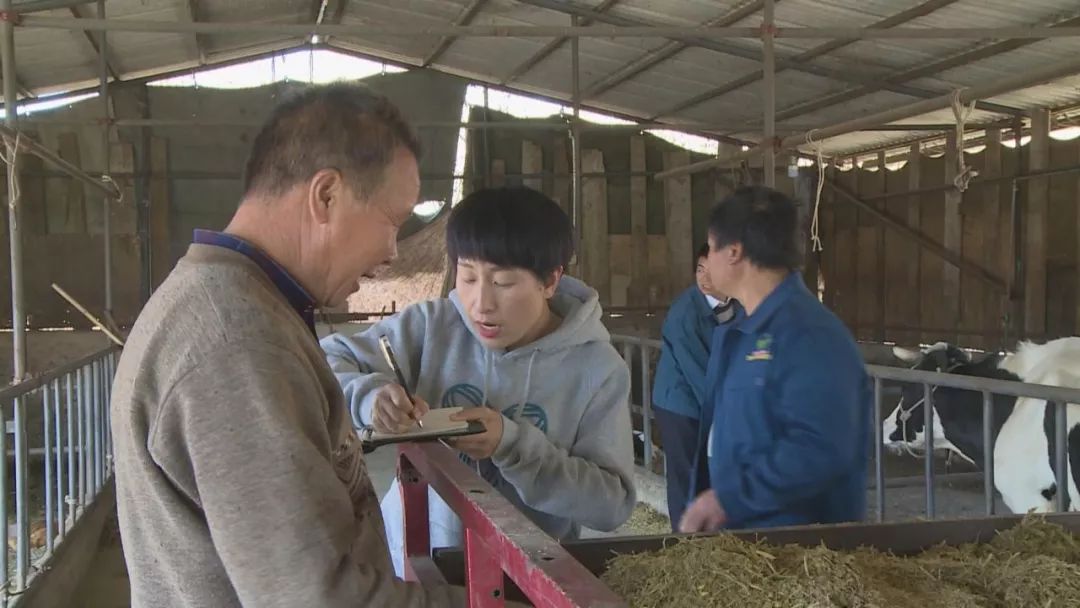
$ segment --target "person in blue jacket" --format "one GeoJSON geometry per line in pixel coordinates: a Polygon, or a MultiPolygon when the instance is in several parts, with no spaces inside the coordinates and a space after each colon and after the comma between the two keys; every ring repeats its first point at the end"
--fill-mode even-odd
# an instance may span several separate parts
{"type": "Polygon", "coordinates": [[[700,414],[707,395],[706,368],[713,331],[721,324],[728,322],[735,316],[737,303],[713,291],[704,263],[708,255],[708,245],[704,243],[695,260],[696,284],[680,294],[669,307],[662,329],[662,347],[652,391],[654,410],[664,451],[668,511],[673,531],[677,531],[678,522],[690,499],[690,480],[699,433],[700,414]]]}
{"type": "Polygon", "coordinates": [[[871,391],[861,356],[847,328],[807,289],[798,271],[801,261],[796,203],[783,194],[760,186],[740,188],[712,211],[709,226],[710,252],[706,262],[713,287],[739,300],[747,315],[720,336],[711,377],[718,379],[708,447],[709,488],[699,493],[682,517],[680,531],[690,533],[715,531],[721,528],[757,528],[853,521],[865,518],[867,474],[871,432],[871,391]]]}

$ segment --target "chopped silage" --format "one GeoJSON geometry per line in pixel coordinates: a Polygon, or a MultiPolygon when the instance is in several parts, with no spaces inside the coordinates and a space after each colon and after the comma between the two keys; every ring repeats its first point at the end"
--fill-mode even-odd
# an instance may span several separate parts
{"type": "Polygon", "coordinates": [[[990,543],[935,548],[914,556],[898,556],[864,547],[854,551],[835,551],[824,547],[776,546],[742,540],[726,534],[675,542],[656,552],[614,556],[602,578],[634,608],[762,607],[767,608],[900,608],[934,606],[957,608],[1060,608],[1080,606],[1080,538],[1038,517],[1028,517],[1019,525],[996,536],[990,543]]]}

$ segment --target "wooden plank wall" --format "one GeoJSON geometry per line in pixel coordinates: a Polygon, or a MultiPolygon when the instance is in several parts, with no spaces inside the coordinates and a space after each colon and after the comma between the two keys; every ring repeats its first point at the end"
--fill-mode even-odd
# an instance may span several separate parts
{"type": "MultiPolygon", "coordinates": [[[[1020,338],[1043,340],[1080,333],[1080,172],[1020,181],[1020,250],[1024,277],[1016,287],[1021,299],[1012,308],[1006,295],[968,272],[963,272],[889,228],[882,235],[878,224],[825,189],[821,214],[822,251],[820,264],[826,287],[824,301],[848,324],[859,339],[914,344],[947,340],[976,348],[995,349],[1014,346],[1020,338]],[[877,308],[883,293],[884,311],[877,308]]],[[[902,167],[897,166],[903,158],[889,157],[891,168],[882,173],[874,164],[843,171],[830,167],[829,176],[858,194],[861,198],[1011,284],[1016,283],[1011,180],[979,185],[978,179],[1015,175],[1019,162],[1015,146],[1003,146],[1001,131],[992,131],[983,150],[965,154],[965,162],[980,174],[964,193],[943,191],[882,199],[874,196],[950,184],[957,168],[953,159],[939,150],[931,154],[910,152],[902,167]]],[[[1080,166],[1080,140],[1058,141],[1048,137],[1022,149],[1026,170],[1080,166]]],[[[1010,133],[1004,141],[1013,144],[1010,133]]]]}
{"type": "MultiPolygon", "coordinates": [[[[1037,339],[1075,334],[1080,328],[1080,213],[1080,173],[1019,182],[1020,233],[1014,235],[1012,181],[980,184],[977,179],[1015,175],[1019,169],[1061,168],[1080,164],[1080,141],[1044,140],[1044,148],[1004,146],[1001,132],[991,132],[985,149],[966,153],[964,161],[980,175],[964,193],[942,189],[908,196],[907,192],[950,185],[959,167],[941,147],[927,151],[914,144],[906,157],[890,156],[884,169],[878,169],[883,158],[868,159],[863,168],[828,167],[828,176],[878,209],[1016,287],[1017,298],[1013,301],[969,272],[961,271],[894,229],[884,227],[874,217],[824,190],[818,225],[825,250],[815,253],[805,272],[812,291],[820,275],[824,283],[823,299],[861,340],[916,344],[946,340],[977,348],[1012,347],[1021,336],[1037,339]],[[1035,271],[1017,274],[1016,253],[1035,256],[1035,271]],[[1026,319],[1025,308],[1041,313],[1026,319]],[[1040,243],[1031,240],[1041,230],[1040,243]],[[1034,287],[1033,298],[1023,298],[1034,287]]],[[[584,179],[582,229],[585,234],[580,275],[601,292],[605,306],[663,308],[693,281],[692,256],[702,234],[708,206],[731,187],[726,171],[659,183],[633,172],[661,170],[696,160],[685,152],[645,136],[629,136],[624,147],[610,139],[585,143],[586,171],[607,170],[611,177],[584,179]]],[[[561,136],[514,144],[490,160],[494,182],[537,185],[569,209],[568,142],[561,136]],[[544,179],[514,177],[520,166],[521,173],[544,173],[544,179]]],[[[790,194],[795,189],[792,180],[781,175],[777,186],[790,194]]]]}
{"type": "MultiPolygon", "coordinates": [[[[111,152],[111,173],[124,194],[123,201],[104,203],[101,193],[61,174],[35,157],[24,155],[20,157],[21,208],[25,299],[29,328],[90,327],[86,319],[56,295],[51,286],[55,281],[93,311],[101,315],[104,307],[104,213],[110,214],[111,232],[114,318],[123,326],[132,323],[140,308],[142,265],[137,227],[133,173],[136,169],[132,144],[113,142],[111,152]]],[[[0,247],[5,252],[0,263],[0,317],[11,320],[9,249],[6,212],[0,221],[0,247]]],[[[74,132],[65,132],[45,141],[65,159],[81,167],[88,142],[74,132]]],[[[6,174],[0,171],[0,189],[6,193],[6,174]]]]}

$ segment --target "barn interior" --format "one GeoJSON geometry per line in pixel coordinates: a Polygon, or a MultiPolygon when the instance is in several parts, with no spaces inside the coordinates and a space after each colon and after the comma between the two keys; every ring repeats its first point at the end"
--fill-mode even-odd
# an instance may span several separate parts
{"type": "MultiPolygon", "coordinates": [[[[903,382],[952,386],[948,378],[911,375],[892,349],[948,342],[979,356],[1080,334],[1080,7],[1068,0],[323,0],[0,0],[4,154],[0,331],[11,339],[0,359],[12,383],[1,392],[7,465],[0,475],[7,550],[0,555],[1,605],[129,607],[128,584],[116,523],[108,418],[111,379],[124,335],[191,243],[193,229],[223,229],[241,200],[244,162],[262,121],[279,101],[311,84],[356,80],[389,97],[412,123],[423,145],[420,202],[399,235],[399,258],[388,270],[364,282],[345,308],[320,310],[319,335],[360,329],[418,302],[446,296],[454,284],[445,246],[446,219],[453,206],[476,188],[520,184],[550,195],[573,219],[576,254],[569,273],[597,289],[613,343],[630,366],[639,500],[665,522],[663,448],[656,430],[650,393],[667,306],[694,282],[694,252],[706,240],[710,209],[740,186],[762,183],[799,202],[807,284],[853,333],[876,383],[875,421],[891,417],[903,382]]],[[[889,446],[878,424],[868,495],[871,521],[882,526],[925,519],[956,521],[1008,514],[986,453],[967,460],[950,450],[889,446]]],[[[1062,488],[1080,475],[1064,465],[1072,444],[1061,440],[1080,420],[1080,387],[970,382],[956,386],[982,393],[1043,398],[1060,409],[1053,462],[1062,488]]],[[[367,455],[376,491],[385,494],[399,462],[392,448],[367,455]]],[[[661,533],[636,518],[606,538],[661,533]]]]}

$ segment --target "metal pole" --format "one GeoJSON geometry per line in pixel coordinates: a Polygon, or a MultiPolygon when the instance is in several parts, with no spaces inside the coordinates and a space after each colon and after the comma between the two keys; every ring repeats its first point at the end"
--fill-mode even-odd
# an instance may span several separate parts
{"type": "Polygon", "coordinates": [[[93,481],[92,488],[94,497],[100,490],[102,483],[102,463],[101,418],[100,414],[102,393],[101,388],[101,363],[96,361],[91,364],[92,388],[91,409],[91,431],[90,438],[92,451],[91,455],[93,459],[93,481]]]}
{"type": "Polygon", "coordinates": [[[72,375],[69,371],[65,376],[67,445],[68,446],[67,459],[68,476],[67,481],[67,493],[64,499],[66,505],[67,517],[64,522],[64,529],[68,530],[68,521],[74,522],[76,511],[76,483],[77,473],[75,457],[75,418],[73,410],[73,388],[72,375]]]}
{"type": "Polygon", "coordinates": [[[776,106],[776,92],[775,83],[776,77],[775,48],[774,44],[776,31],[774,16],[774,0],[765,0],[763,6],[763,21],[761,31],[763,50],[762,58],[763,64],[764,131],[762,141],[764,149],[764,185],[771,188],[775,186],[776,172],[776,132],[775,128],[776,106]]]}
{"type": "MultiPolygon", "coordinates": [[[[107,175],[111,167],[110,120],[110,107],[108,87],[108,52],[106,31],[98,31],[100,95],[102,102],[102,139],[105,171],[107,175]]],[[[103,200],[104,264],[104,315],[107,321],[111,322],[113,309],[111,223],[112,207],[110,197],[106,196],[103,200]]],[[[104,20],[106,17],[104,0],[97,0],[97,10],[98,18],[104,20]]]]}
{"type": "Polygon", "coordinates": [[[25,452],[27,448],[25,405],[25,397],[21,396],[14,399],[15,443],[16,540],[15,591],[21,593],[25,588],[29,567],[29,525],[27,487],[27,460],[25,452]]]}
{"type": "Polygon", "coordinates": [[[934,438],[933,427],[934,416],[933,393],[930,384],[924,384],[924,422],[925,456],[926,510],[927,519],[935,519],[934,460],[934,438]]]}
{"type": "Polygon", "coordinates": [[[983,460],[984,482],[984,495],[986,514],[993,515],[995,510],[994,487],[993,436],[992,432],[993,416],[993,395],[987,391],[983,393],[983,460]]]}
{"type": "MultiPolygon", "coordinates": [[[[792,149],[806,142],[809,134],[816,142],[878,125],[890,123],[951,107],[954,97],[952,92],[902,106],[877,112],[805,133],[787,136],[780,140],[777,151],[792,149]]],[[[997,79],[972,87],[962,89],[959,96],[962,103],[988,98],[1073,75],[1080,71],[1080,57],[1038,69],[1024,71],[1010,77],[997,79]]],[[[753,157],[764,152],[761,145],[722,159],[711,159],[665,171],[656,175],[657,179],[665,179],[695,173],[753,157]]]]}
{"type": "Polygon", "coordinates": [[[1052,404],[1055,408],[1055,472],[1057,489],[1056,496],[1056,511],[1061,512],[1066,511],[1069,497],[1069,473],[1068,468],[1069,462],[1068,445],[1067,402],[1056,402],[1052,404]]]}
{"type": "MultiPolygon", "coordinates": [[[[94,31],[113,31],[165,33],[232,34],[271,34],[308,37],[312,35],[337,37],[376,36],[433,36],[515,38],[529,37],[668,38],[693,42],[697,39],[752,39],[760,37],[760,28],[746,27],[626,26],[600,25],[581,26],[505,25],[424,25],[393,23],[326,24],[244,23],[132,20],[51,17],[29,15],[21,17],[20,25],[30,28],[94,31]]],[[[841,27],[786,27],[776,33],[777,37],[821,39],[1038,39],[1080,37],[1080,27],[1017,26],[992,28],[928,28],[906,27],[879,28],[841,27]]]]}
{"type": "MultiPolygon", "coordinates": [[[[572,172],[572,200],[571,219],[573,224],[576,243],[575,249],[580,260],[583,256],[581,223],[582,219],[581,207],[582,187],[581,179],[582,165],[580,119],[580,52],[578,39],[571,39],[571,66],[573,118],[570,134],[571,140],[572,172]]],[[[576,25],[578,21],[577,16],[571,16],[571,22],[576,25]]]]}
{"type": "Polygon", "coordinates": [[[58,377],[53,383],[53,406],[54,412],[56,455],[55,465],[56,473],[56,485],[55,489],[56,505],[56,520],[58,537],[62,540],[65,536],[64,515],[65,511],[64,506],[64,455],[60,400],[60,382],[58,377]]]}
{"type": "Polygon", "coordinates": [[[80,368],[78,372],[77,401],[77,408],[78,418],[77,422],[78,444],[78,493],[76,498],[79,508],[76,512],[76,516],[80,514],[85,503],[84,499],[86,495],[87,479],[85,440],[85,409],[87,384],[85,368],[80,368]]]}
{"type": "Polygon", "coordinates": [[[2,75],[5,106],[5,123],[9,132],[4,134],[13,140],[5,145],[8,162],[8,195],[10,262],[13,340],[13,372],[14,382],[20,382],[26,373],[26,327],[24,304],[23,279],[21,209],[17,147],[13,142],[18,139],[17,113],[18,103],[16,89],[14,31],[14,23],[10,15],[12,8],[12,0],[0,0],[0,10],[9,17],[0,20],[0,68],[2,75]]]}
{"type": "Polygon", "coordinates": [[[51,554],[54,544],[54,525],[53,518],[54,490],[52,464],[52,432],[53,428],[50,385],[45,385],[42,390],[43,398],[42,406],[43,410],[44,459],[45,509],[44,514],[46,530],[46,548],[47,554],[51,554]]]}
{"type": "Polygon", "coordinates": [[[885,493],[882,426],[881,422],[882,396],[882,381],[878,378],[874,378],[874,405],[875,461],[875,476],[876,486],[875,491],[877,503],[877,522],[883,522],[885,517],[885,493]]]}
{"type": "Polygon", "coordinates": [[[651,399],[649,346],[643,342],[640,347],[641,359],[642,402],[643,438],[643,455],[644,465],[647,470],[651,471],[652,457],[652,444],[651,421],[652,414],[651,399]]]}
{"type": "MultiPolygon", "coordinates": [[[[8,493],[7,474],[8,468],[5,461],[4,466],[0,466],[0,519],[3,523],[2,532],[3,542],[0,548],[0,599],[6,602],[8,583],[8,549],[9,535],[7,521],[8,523],[8,493]]],[[[3,407],[0,405],[0,450],[6,451],[6,447],[8,432],[7,422],[3,407]]]]}

